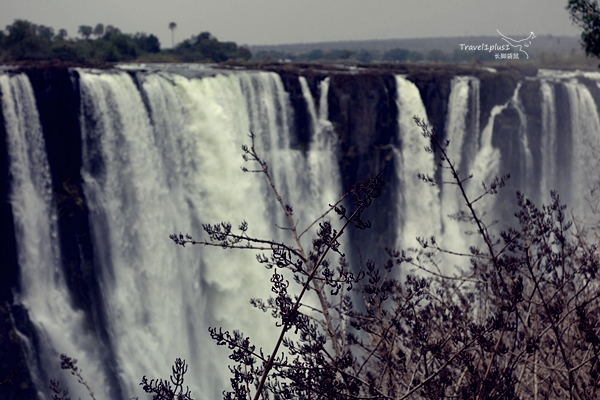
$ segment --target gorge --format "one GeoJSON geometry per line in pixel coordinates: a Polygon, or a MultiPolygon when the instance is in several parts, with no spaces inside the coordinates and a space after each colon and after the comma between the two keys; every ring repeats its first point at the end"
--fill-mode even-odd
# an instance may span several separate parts
{"type": "MultiPolygon", "coordinates": [[[[110,69],[66,68],[0,68],[0,247],[2,254],[0,349],[3,374],[18,367],[25,370],[6,398],[52,398],[47,389],[49,379],[60,379],[76,398],[88,396],[82,387],[58,367],[61,352],[76,358],[98,399],[127,399],[140,395],[140,377],[166,377],[176,356],[190,363],[189,384],[195,399],[217,398],[228,383],[227,355],[208,338],[209,325],[241,330],[268,351],[277,334],[271,318],[248,305],[249,298],[269,296],[269,272],[256,263],[254,253],[202,247],[182,248],[169,241],[169,233],[201,235],[203,223],[248,221],[252,235],[284,241],[283,222],[266,182],[258,174],[242,173],[241,145],[249,144],[248,132],[255,133],[258,148],[301,226],[308,225],[358,181],[383,172],[386,189],[367,214],[374,227],[366,231],[349,231],[343,244],[351,265],[366,257],[383,261],[385,247],[416,247],[415,237],[436,235],[447,248],[465,249],[473,242],[448,215],[458,211],[462,202],[453,185],[429,186],[416,177],[420,172],[445,181],[449,179],[423,147],[427,145],[412,117],[424,117],[442,138],[450,141],[449,154],[457,167],[475,176],[467,187],[473,194],[494,177],[510,172],[509,186],[480,206],[503,227],[510,224],[516,189],[540,204],[549,200],[550,190],[557,190],[573,215],[585,223],[590,214],[588,198],[600,171],[597,153],[600,142],[600,73],[507,68],[420,66],[394,69],[269,65],[257,70],[177,64],[122,65],[110,69]]],[[[444,271],[451,274],[454,266],[448,264],[444,271]]]]}

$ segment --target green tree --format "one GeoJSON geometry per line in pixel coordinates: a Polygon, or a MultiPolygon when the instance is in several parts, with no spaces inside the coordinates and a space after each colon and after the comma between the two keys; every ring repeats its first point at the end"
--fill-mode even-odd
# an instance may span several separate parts
{"type": "Polygon", "coordinates": [[[177,26],[178,25],[174,22],[170,22],[168,26],[171,31],[172,35],[172,48],[174,48],[174,32],[177,26]]]}
{"type": "Polygon", "coordinates": [[[324,58],[328,60],[346,60],[350,58],[355,52],[354,51],[343,49],[345,50],[334,49],[324,54],[323,58],[324,58]]]}
{"type": "Polygon", "coordinates": [[[585,50],[587,56],[591,56],[600,57],[600,8],[596,0],[569,0],[568,4],[566,7],[574,23],[580,26],[583,30],[581,34],[582,45],[585,50]]]}
{"type": "Polygon", "coordinates": [[[81,62],[85,61],[85,57],[81,47],[76,43],[72,41],[66,40],[57,40],[55,44],[53,45],[52,50],[53,57],[58,59],[62,61],[77,62],[81,62]]]}
{"type": "Polygon", "coordinates": [[[382,57],[383,61],[391,61],[402,62],[407,60],[410,53],[410,51],[405,49],[397,48],[393,49],[385,52],[382,57]]]}
{"type": "Polygon", "coordinates": [[[118,33],[122,32],[117,28],[112,25],[107,25],[105,29],[105,32],[104,39],[108,40],[112,34],[118,33]]]}
{"type": "Polygon", "coordinates": [[[362,49],[356,54],[355,59],[358,61],[365,63],[370,63],[375,58],[373,54],[365,49],[362,49]]]}
{"type": "Polygon", "coordinates": [[[434,49],[430,51],[429,51],[426,58],[429,61],[448,61],[450,57],[448,56],[449,55],[438,49],[434,49]]]}
{"type": "Polygon", "coordinates": [[[80,25],[78,29],[78,33],[82,35],[83,38],[87,40],[91,35],[93,31],[92,27],[90,26],[84,25],[80,25]]]}
{"type": "MultiPolygon", "coordinates": [[[[287,59],[294,60],[297,58],[292,54],[274,50],[264,51],[264,50],[256,53],[254,56],[255,59],[261,61],[271,62],[279,60],[285,60],[287,59]]],[[[242,56],[239,58],[245,59],[243,55],[246,49],[249,52],[248,48],[240,47],[240,51],[241,49],[245,49],[242,53],[242,56]]]]}
{"type": "Polygon", "coordinates": [[[104,26],[102,23],[98,23],[95,27],[93,31],[93,34],[98,38],[102,37],[104,34],[104,26]]]}
{"type": "Polygon", "coordinates": [[[160,43],[157,37],[151,34],[149,36],[145,33],[138,33],[133,35],[132,39],[135,44],[140,51],[148,53],[156,53],[160,52],[160,43]]]}
{"type": "Polygon", "coordinates": [[[494,57],[495,53],[483,50],[469,51],[462,51],[459,49],[455,49],[452,55],[452,60],[455,62],[465,62],[482,61],[480,62],[489,61],[494,61],[494,57]]]}
{"type": "Polygon", "coordinates": [[[54,37],[54,29],[50,27],[47,27],[43,25],[38,25],[32,24],[32,26],[34,33],[43,38],[49,41],[54,37]]]}
{"type": "Polygon", "coordinates": [[[201,61],[207,61],[222,62],[231,59],[235,59],[248,57],[248,52],[244,51],[240,53],[235,42],[220,42],[208,32],[205,31],[196,36],[182,42],[175,49],[176,53],[182,61],[188,62],[201,61]]]}
{"type": "Polygon", "coordinates": [[[60,29],[58,32],[58,33],[55,38],[57,40],[63,40],[67,38],[68,34],[66,30],[64,29],[60,29]]]}
{"type": "Polygon", "coordinates": [[[111,34],[110,38],[110,42],[116,49],[121,56],[125,59],[131,59],[135,58],[138,54],[137,47],[133,41],[129,36],[119,32],[111,34]]]}
{"type": "Polygon", "coordinates": [[[423,59],[423,55],[417,51],[410,51],[406,49],[396,48],[391,50],[387,51],[383,54],[383,61],[393,61],[397,62],[412,61],[419,61],[423,59]]]}
{"type": "Polygon", "coordinates": [[[50,53],[51,37],[52,31],[44,27],[40,29],[35,25],[25,20],[16,20],[13,24],[6,27],[8,34],[4,42],[9,54],[11,58],[19,60],[32,59],[40,59],[48,57],[50,53]],[[39,31],[44,35],[38,35],[39,31]]]}
{"type": "Polygon", "coordinates": [[[407,57],[407,60],[410,61],[420,61],[424,58],[422,53],[418,51],[410,51],[407,57]]]}
{"type": "Polygon", "coordinates": [[[305,58],[309,61],[314,61],[323,59],[324,55],[323,51],[319,49],[315,49],[306,54],[305,58]]]}
{"type": "Polygon", "coordinates": [[[238,58],[242,59],[247,61],[248,60],[252,57],[252,53],[251,52],[248,48],[244,46],[240,46],[238,49],[238,58]]]}

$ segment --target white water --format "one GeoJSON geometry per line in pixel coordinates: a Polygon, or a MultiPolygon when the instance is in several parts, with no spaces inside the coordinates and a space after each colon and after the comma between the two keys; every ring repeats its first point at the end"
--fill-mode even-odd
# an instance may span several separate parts
{"type": "Polygon", "coordinates": [[[279,235],[278,230],[262,221],[277,221],[268,212],[274,209],[267,201],[262,175],[241,172],[241,145],[251,142],[245,133],[251,130],[256,134],[259,151],[263,151],[285,195],[293,181],[293,152],[287,148],[286,115],[290,107],[280,107],[287,99],[277,75],[267,73],[226,75],[200,79],[152,75],[143,77],[143,89],[149,100],[152,124],[131,78],[126,74],[98,74],[80,71],[85,120],[98,121],[94,129],[85,129],[86,144],[93,140],[93,147],[84,148],[84,190],[90,205],[96,246],[102,255],[103,288],[112,337],[122,370],[122,383],[129,397],[139,392],[136,383],[143,376],[167,376],[170,363],[177,357],[185,357],[190,363],[190,385],[197,398],[215,398],[225,387],[229,376],[224,363],[226,353],[208,338],[207,326],[221,326],[225,329],[240,329],[268,351],[278,333],[270,317],[250,307],[247,300],[270,293],[269,273],[254,261],[254,251],[230,251],[224,254],[221,248],[177,248],[168,238],[169,233],[180,231],[200,236],[200,223],[230,222],[236,226],[243,220],[249,221],[251,235],[272,239],[279,235]],[[95,166],[94,157],[100,158],[103,168],[95,166]]]}
{"type": "MultiPolygon", "coordinates": [[[[59,353],[75,354],[80,366],[85,365],[85,376],[99,384],[97,393],[100,398],[107,398],[108,393],[102,391],[105,377],[103,371],[99,346],[92,332],[86,330],[84,312],[73,308],[60,263],[60,255],[56,222],[56,212],[53,204],[51,180],[44,140],[31,84],[25,74],[12,75],[0,75],[0,90],[2,97],[2,112],[4,116],[10,165],[9,169],[12,179],[10,198],[15,227],[20,274],[21,292],[15,296],[15,302],[25,306],[39,336],[39,353],[34,352],[31,346],[26,347],[28,365],[42,400],[51,398],[42,390],[48,386],[48,379],[60,379],[63,383],[72,377],[59,369],[59,353]],[[38,370],[38,361],[45,370],[38,370]]],[[[86,392],[79,386],[70,391],[73,396],[84,396],[86,392]]]]}
{"type": "Polygon", "coordinates": [[[510,101],[510,105],[517,111],[520,123],[518,135],[520,143],[519,150],[520,151],[519,158],[520,165],[519,168],[519,173],[521,176],[522,181],[529,183],[531,180],[531,176],[533,165],[533,158],[530,147],[529,142],[527,121],[527,117],[520,99],[519,94],[521,86],[521,82],[519,82],[510,101]]]}
{"type": "MultiPolygon", "coordinates": [[[[477,198],[483,191],[481,183],[485,182],[487,186],[497,176],[502,173],[499,167],[500,166],[501,154],[499,149],[493,146],[492,142],[494,122],[496,117],[506,108],[508,104],[494,106],[491,111],[489,118],[480,136],[479,147],[472,165],[471,173],[473,177],[468,187],[468,196],[472,199],[477,198]]],[[[486,196],[478,202],[476,209],[479,216],[483,216],[483,210],[492,210],[494,204],[495,196],[486,196]]],[[[489,216],[485,223],[491,223],[489,216]]]]}
{"type": "MultiPolygon", "coordinates": [[[[138,382],[143,374],[151,378],[168,376],[173,359],[183,356],[190,364],[187,381],[195,399],[219,398],[222,390],[228,388],[227,352],[207,337],[208,325],[241,330],[269,353],[277,332],[270,317],[251,308],[247,299],[269,295],[269,273],[256,263],[253,251],[225,251],[219,248],[177,247],[167,237],[172,232],[200,235],[202,223],[229,221],[235,226],[244,219],[250,223],[250,235],[281,240],[287,235],[274,225],[286,223],[261,175],[241,172],[241,144],[249,144],[248,131],[257,134],[257,148],[267,161],[284,198],[293,208],[301,229],[341,195],[336,136],[327,114],[328,78],[319,83],[318,105],[303,77],[299,81],[308,110],[311,138],[308,149],[291,149],[293,119],[289,99],[277,74],[245,72],[193,80],[167,73],[138,73],[139,90],[129,74],[79,70],[82,104],[84,190],[90,213],[96,259],[108,327],[123,399],[142,395],[138,382]]],[[[41,339],[40,354],[28,346],[29,366],[39,388],[46,388],[48,378],[58,378],[69,386],[74,398],[87,396],[80,386],[58,371],[58,355],[65,352],[77,358],[98,399],[112,398],[105,387],[107,356],[91,331],[86,330],[84,313],[73,308],[61,269],[48,163],[31,86],[24,75],[0,75],[0,86],[13,180],[10,201],[14,211],[23,291],[16,297],[27,309],[41,339]],[[40,356],[41,371],[37,367],[36,356],[40,356]]],[[[397,76],[399,147],[394,149],[398,188],[398,247],[415,247],[415,236],[441,236],[445,247],[465,249],[463,229],[448,223],[447,214],[456,212],[462,202],[453,187],[431,188],[416,178],[418,172],[435,176],[435,160],[422,149],[427,143],[412,119],[414,115],[427,119],[425,108],[415,84],[397,76]]],[[[575,80],[558,82],[542,80],[542,180],[534,183],[545,194],[557,180],[558,139],[556,129],[557,110],[553,90],[563,84],[569,95],[574,153],[567,174],[574,198],[582,199],[598,175],[593,149],[597,147],[600,122],[589,88],[575,80]]],[[[481,190],[480,182],[509,171],[500,171],[500,150],[492,146],[494,118],[511,105],[522,112],[518,87],[507,104],[494,106],[483,130],[479,128],[479,80],[464,76],[453,81],[446,120],[451,156],[474,179],[467,185],[471,197],[481,190]]],[[[527,175],[533,165],[525,114],[520,117],[521,170],[527,175]]],[[[494,209],[495,196],[477,203],[478,210],[494,209]]],[[[583,209],[585,201],[579,201],[577,210],[583,209]]]]}
{"type": "Polygon", "coordinates": [[[428,123],[426,112],[417,87],[403,76],[396,76],[399,136],[400,148],[394,149],[396,169],[399,182],[399,207],[396,214],[398,219],[398,238],[396,244],[397,248],[418,247],[415,237],[421,237],[440,236],[441,230],[439,197],[439,188],[435,186],[430,186],[419,179],[417,175],[421,173],[434,177],[435,168],[433,155],[425,152],[424,147],[429,145],[428,140],[421,135],[421,130],[415,123],[412,117],[416,116],[428,123]]]}
{"type": "MultiPolygon", "coordinates": [[[[274,226],[287,224],[262,175],[241,172],[240,165],[253,170],[257,165],[245,165],[241,157],[241,144],[250,144],[249,131],[255,133],[257,149],[267,163],[285,202],[292,205],[301,231],[340,197],[334,137],[324,106],[318,114],[310,91],[304,94],[311,114],[312,139],[306,157],[298,150],[290,149],[291,107],[278,75],[267,73],[242,73],[195,79],[167,74],[140,75],[142,90],[148,100],[149,115],[130,75],[125,73],[103,74],[80,70],[84,139],[84,191],[90,207],[95,246],[102,271],[102,288],[113,342],[121,371],[121,381],[127,397],[139,392],[136,383],[143,376],[168,376],[168,366],[179,355],[190,361],[191,387],[198,398],[213,398],[226,387],[229,375],[223,362],[227,355],[208,338],[207,326],[221,326],[225,329],[240,329],[268,352],[278,332],[271,317],[248,306],[249,298],[268,296],[270,274],[254,261],[254,251],[224,251],[219,248],[177,248],[168,238],[169,233],[180,231],[197,235],[201,233],[201,223],[229,221],[235,226],[244,220],[249,222],[251,236],[282,240],[286,235],[274,226]]],[[[326,99],[327,83],[321,82],[321,93],[326,99]]]]}
{"type": "MultiPolygon", "coordinates": [[[[454,77],[451,83],[451,90],[448,102],[448,111],[446,123],[446,138],[450,143],[447,150],[449,157],[458,170],[460,167],[463,153],[462,151],[467,133],[467,116],[469,112],[470,88],[470,82],[477,80],[467,76],[454,77]]],[[[450,176],[444,175],[445,181],[450,176]]]]}
{"type": "MultiPolygon", "coordinates": [[[[479,139],[479,80],[475,78],[466,76],[454,77],[451,83],[451,91],[448,103],[448,111],[446,121],[446,139],[450,142],[447,151],[449,159],[459,173],[461,181],[467,178],[471,169],[473,154],[478,145],[479,139]]],[[[445,183],[441,187],[441,219],[443,226],[442,244],[446,249],[458,252],[465,252],[473,242],[474,236],[465,236],[464,231],[470,231],[473,227],[457,221],[449,216],[454,215],[461,210],[467,211],[464,199],[452,175],[451,171],[446,168],[442,170],[441,178],[445,183]]],[[[445,257],[447,262],[457,262],[449,257],[445,257]]],[[[470,182],[466,181],[464,186],[469,186],[470,182]]]]}
{"type": "Polygon", "coordinates": [[[546,80],[542,80],[540,88],[542,99],[542,127],[544,134],[541,145],[542,164],[542,168],[545,173],[542,174],[540,185],[540,191],[542,202],[549,205],[550,199],[550,191],[557,189],[557,161],[556,157],[558,150],[558,145],[556,127],[556,113],[554,85],[546,80]]]}
{"type": "Polygon", "coordinates": [[[589,90],[586,86],[574,79],[563,83],[567,90],[570,105],[572,148],[573,154],[570,180],[571,192],[569,198],[572,202],[571,208],[580,219],[589,211],[589,205],[584,199],[588,197],[591,188],[598,184],[599,171],[598,166],[600,160],[598,153],[600,142],[598,132],[600,132],[600,122],[597,108],[589,90]]]}
{"type": "MultiPolygon", "coordinates": [[[[307,104],[310,119],[311,137],[306,158],[306,177],[308,181],[305,187],[309,190],[296,200],[302,204],[302,209],[306,214],[304,225],[313,221],[319,217],[340,199],[342,192],[340,184],[341,180],[339,171],[337,149],[338,141],[331,123],[328,119],[327,97],[329,85],[329,77],[319,83],[320,93],[319,109],[318,111],[305,77],[299,77],[302,92],[307,104]]],[[[333,212],[327,219],[338,219],[333,212]]]]}

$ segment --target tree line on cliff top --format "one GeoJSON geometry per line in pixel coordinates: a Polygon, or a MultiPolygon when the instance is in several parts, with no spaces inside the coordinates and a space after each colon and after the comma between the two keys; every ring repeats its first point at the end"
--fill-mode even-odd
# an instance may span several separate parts
{"type": "MultiPolygon", "coordinates": [[[[366,63],[373,62],[414,62],[421,61],[462,62],[476,59],[480,61],[490,61],[494,58],[487,52],[465,52],[455,51],[452,55],[438,50],[433,50],[426,54],[420,52],[397,48],[381,53],[376,51],[337,49],[325,52],[319,49],[299,54],[270,51],[262,51],[253,56],[247,47],[239,46],[234,42],[220,42],[208,32],[202,32],[175,45],[173,40],[171,49],[162,49],[159,40],[155,35],[138,32],[134,34],[124,33],[116,27],[99,23],[94,27],[87,25],[80,25],[76,37],[70,37],[65,29],[55,30],[47,26],[35,24],[25,20],[15,20],[13,24],[7,26],[4,31],[0,30],[0,62],[23,61],[56,60],[66,62],[108,62],[131,61],[160,62],[221,62],[229,60],[253,60],[261,62],[283,61],[300,62],[320,62],[349,61],[366,63]]],[[[172,22],[167,26],[173,34],[177,25],[172,22]]]]}
{"type": "MultiPolygon", "coordinates": [[[[266,62],[285,60],[296,62],[317,62],[348,61],[367,63],[374,61],[389,62],[410,62],[423,61],[461,62],[470,60],[491,61],[489,52],[468,53],[457,51],[450,55],[438,50],[431,51],[425,55],[420,52],[397,48],[389,50],[382,54],[375,51],[337,49],[326,52],[319,49],[300,54],[296,54],[273,51],[262,51],[253,56],[249,49],[232,42],[220,42],[208,32],[202,32],[175,45],[173,40],[171,49],[162,50],[158,39],[155,35],[138,32],[134,34],[124,33],[116,27],[99,23],[94,27],[82,24],[78,29],[78,37],[70,37],[65,29],[55,30],[47,26],[35,24],[25,20],[15,20],[13,24],[7,26],[4,31],[0,30],[0,62],[21,61],[56,60],[66,62],[113,62],[137,60],[151,62],[221,62],[229,60],[252,60],[266,62]]],[[[173,34],[177,26],[172,21],[168,26],[173,34]]]]}
{"type": "Polygon", "coordinates": [[[152,34],[140,33],[128,34],[111,25],[97,24],[94,28],[82,24],[78,30],[79,38],[69,37],[66,29],[61,29],[56,32],[53,28],[35,24],[25,20],[15,20],[13,24],[7,26],[5,30],[0,32],[0,62],[53,60],[67,62],[113,62],[126,61],[187,62],[221,62],[233,59],[248,60],[252,55],[246,47],[239,46],[234,42],[221,42],[208,32],[203,32],[179,43],[172,49],[163,50],[157,37],[152,34]]]}

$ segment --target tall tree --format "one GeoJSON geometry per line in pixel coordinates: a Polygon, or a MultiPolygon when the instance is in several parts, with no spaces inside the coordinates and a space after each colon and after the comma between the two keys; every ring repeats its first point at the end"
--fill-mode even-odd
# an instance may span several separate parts
{"type": "Polygon", "coordinates": [[[90,35],[92,34],[93,30],[91,26],[81,25],[78,29],[78,33],[81,34],[84,39],[89,39],[90,35]]]}
{"type": "Polygon", "coordinates": [[[5,49],[7,49],[13,59],[41,59],[47,56],[53,31],[45,27],[41,26],[40,27],[25,20],[15,20],[13,24],[6,27],[8,34],[4,41],[5,49]],[[43,35],[39,34],[40,31],[43,35]]]}
{"type": "Polygon", "coordinates": [[[568,4],[566,7],[570,14],[571,18],[575,24],[579,25],[583,30],[581,34],[582,45],[586,51],[586,55],[590,56],[600,57],[600,9],[597,0],[569,0],[568,4]]]}
{"type": "Polygon", "coordinates": [[[113,25],[107,25],[105,31],[105,33],[111,34],[119,31],[117,27],[116,29],[113,25]]]}
{"type": "Polygon", "coordinates": [[[175,22],[170,22],[168,26],[172,33],[172,48],[174,48],[174,30],[176,29],[177,25],[175,22]]]}
{"type": "Polygon", "coordinates": [[[104,35],[104,26],[102,23],[98,23],[95,27],[93,31],[93,34],[98,38],[99,38],[104,35]]]}
{"type": "Polygon", "coordinates": [[[57,36],[61,39],[65,39],[68,35],[67,31],[64,29],[60,29],[58,32],[57,36]]]}

